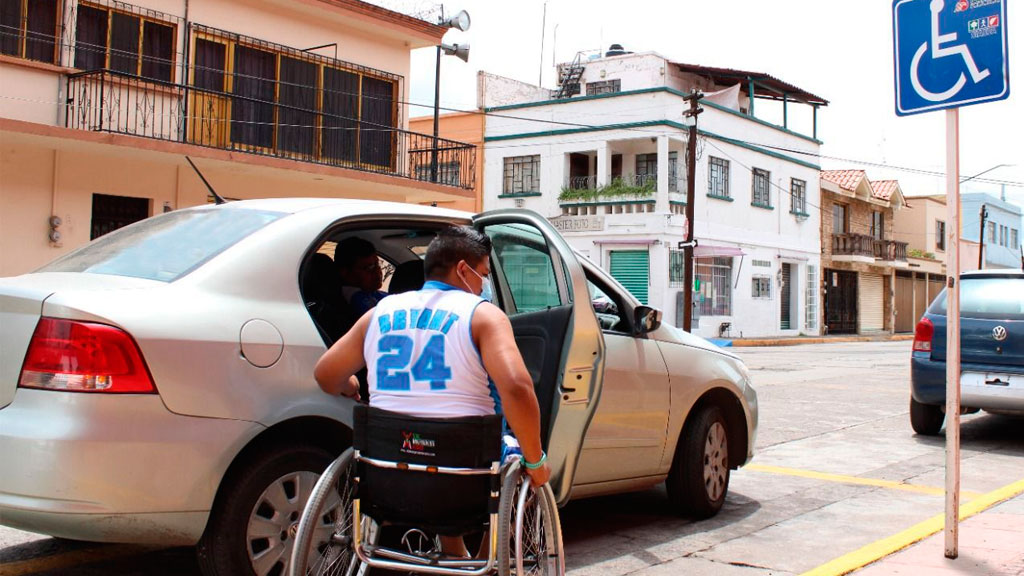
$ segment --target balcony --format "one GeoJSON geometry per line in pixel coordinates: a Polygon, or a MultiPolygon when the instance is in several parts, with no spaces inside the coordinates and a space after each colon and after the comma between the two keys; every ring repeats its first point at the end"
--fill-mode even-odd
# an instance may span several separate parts
{"type": "Polygon", "coordinates": [[[837,261],[847,261],[874,264],[879,261],[898,266],[905,266],[907,262],[907,243],[888,240],[879,240],[869,235],[850,233],[844,234],[834,234],[832,238],[832,260],[837,261]]]}
{"type": "MultiPolygon", "coordinates": [[[[657,174],[628,174],[614,177],[609,183],[598,187],[596,175],[568,178],[559,195],[559,204],[562,210],[562,215],[586,215],[652,213],[655,211],[657,187],[657,174]]],[[[679,196],[680,179],[670,177],[669,190],[669,198],[679,196]]]]}
{"type": "Polygon", "coordinates": [[[375,173],[471,190],[475,187],[476,146],[403,130],[393,126],[378,124],[228,93],[215,91],[107,70],[96,70],[68,75],[65,124],[68,128],[128,135],[293,160],[375,173]]]}

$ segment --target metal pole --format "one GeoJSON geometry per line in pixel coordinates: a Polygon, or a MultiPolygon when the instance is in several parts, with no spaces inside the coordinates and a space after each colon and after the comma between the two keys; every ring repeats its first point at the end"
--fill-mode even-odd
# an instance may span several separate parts
{"type": "Polygon", "coordinates": [[[985,225],[987,217],[987,211],[986,206],[982,204],[980,215],[979,251],[978,264],[978,270],[984,270],[983,258],[985,242],[984,234],[985,232],[985,225]]]}
{"type": "Polygon", "coordinates": [[[542,30],[540,50],[538,81],[538,87],[542,87],[543,63],[543,56],[546,26],[546,7],[547,3],[546,0],[543,6],[542,26],[542,30]]]}
{"type": "Polygon", "coordinates": [[[686,220],[687,224],[686,241],[687,245],[684,249],[684,315],[683,329],[690,333],[692,326],[692,319],[694,272],[694,251],[693,240],[694,236],[695,174],[697,127],[697,117],[703,111],[699,106],[699,100],[704,96],[698,90],[686,97],[691,107],[683,114],[693,119],[688,131],[687,148],[687,191],[686,220]]]}
{"type": "Polygon", "coordinates": [[[439,45],[437,48],[435,72],[435,91],[433,123],[433,137],[431,157],[431,182],[438,182],[438,146],[439,124],[439,91],[441,64],[442,49],[439,45]]]}
{"type": "Polygon", "coordinates": [[[946,145],[947,217],[950,224],[946,231],[948,240],[947,263],[946,405],[945,534],[945,557],[953,559],[958,558],[958,516],[960,496],[960,379],[961,371],[960,326],[960,292],[959,288],[960,270],[959,246],[961,209],[959,188],[958,109],[953,108],[946,111],[946,145]]]}

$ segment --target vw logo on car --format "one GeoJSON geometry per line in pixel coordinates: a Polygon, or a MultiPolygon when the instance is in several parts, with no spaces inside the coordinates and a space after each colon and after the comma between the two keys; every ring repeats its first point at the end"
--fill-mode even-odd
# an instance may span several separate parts
{"type": "Polygon", "coordinates": [[[993,338],[997,341],[1002,341],[1006,340],[1008,333],[1004,326],[998,326],[993,329],[993,338]]]}

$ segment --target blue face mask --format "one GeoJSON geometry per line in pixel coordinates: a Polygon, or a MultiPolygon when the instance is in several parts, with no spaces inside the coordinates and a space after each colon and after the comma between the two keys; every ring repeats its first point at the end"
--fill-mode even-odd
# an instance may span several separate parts
{"type": "Polygon", "coordinates": [[[468,268],[481,279],[482,284],[481,291],[479,295],[482,299],[488,302],[493,302],[493,295],[490,277],[484,277],[471,267],[468,268]]]}

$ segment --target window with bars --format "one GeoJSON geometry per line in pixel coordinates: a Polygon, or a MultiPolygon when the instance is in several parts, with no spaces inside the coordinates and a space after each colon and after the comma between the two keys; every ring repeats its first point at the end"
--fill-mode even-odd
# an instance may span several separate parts
{"type": "Polygon", "coordinates": [[[59,13],[57,0],[0,0],[0,54],[53,64],[57,63],[56,37],[59,13]]]}
{"type": "MultiPolygon", "coordinates": [[[[657,167],[657,153],[652,153],[648,154],[636,154],[636,167],[637,185],[645,185],[647,184],[656,185],[658,168],[657,167]]],[[[669,191],[678,191],[678,153],[672,150],[669,154],[669,191]]]]}
{"type": "Polygon", "coordinates": [[[753,168],[752,173],[752,205],[762,207],[771,207],[770,184],[770,172],[766,170],[758,168],[753,168]]]}
{"type": "Polygon", "coordinates": [[[685,283],[685,255],[684,251],[678,250],[670,250],[670,257],[669,267],[670,277],[670,283],[673,285],[681,285],[685,283]]]}
{"type": "Polygon", "coordinates": [[[75,67],[84,70],[106,69],[163,81],[172,81],[176,35],[175,24],[117,10],[83,3],[79,5],[76,20],[75,67]]]}
{"type": "Polygon", "coordinates": [[[508,195],[512,194],[533,193],[540,192],[540,155],[535,155],[504,158],[504,175],[503,194],[508,195]]]}
{"type": "Polygon", "coordinates": [[[812,331],[817,329],[818,307],[818,296],[820,288],[818,278],[818,271],[816,267],[812,265],[807,265],[807,279],[805,299],[805,325],[807,330],[812,331]]]}
{"type": "Polygon", "coordinates": [[[732,257],[696,258],[695,275],[700,284],[697,290],[697,297],[699,301],[700,316],[731,316],[732,276],[732,257]]]}
{"type": "Polygon", "coordinates": [[[936,220],[935,223],[935,245],[937,251],[944,251],[945,247],[946,225],[944,221],[936,220]]]}
{"type": "Polygon", "coordinates": [[[611,93],[617,93],[621,91],[621,79],[614,79],[604,81],[592,82],[586,83],[586,95],[590,96],[611,93]]]}
{"type": "Polygon", "coordinates": [[[754,276],[752,279],[752,298],[757,299],[771,299],[772,278],[767,276],[754,276]]]}
{"type": "Polygon", "coordinates": [[[717,157],[709,156],[709,178],[708,195],[721,198],[730,198],[729,179],[729,161],[717,157]]]}
{"type": "Polygon", "coordinates": [[[807,214],[806,194],[806,181],[794,178],[791,178],[791,213],[799,215],[803,215],[807,214]]]}

